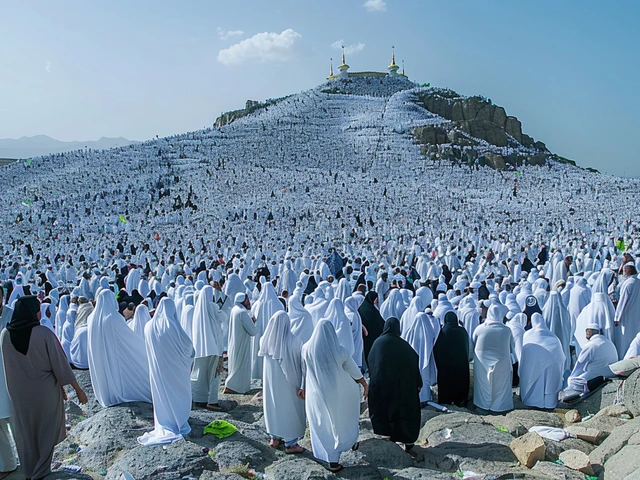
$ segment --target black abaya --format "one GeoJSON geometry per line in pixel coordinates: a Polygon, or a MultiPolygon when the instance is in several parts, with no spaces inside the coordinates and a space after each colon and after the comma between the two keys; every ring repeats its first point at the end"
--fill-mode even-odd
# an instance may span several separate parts
{"type": "Polygon", "coordinates": [[[363,337],[363,350],[366,362],[368,363],[368,356],[374,342],[382,334],[385,323],[374,303],[378,296],[376,292],[371,291],[367,293],[364,301],[358,309],[363,325],[367,331],[368,335],[363,337]]]}
{"type": "Polygon", "coordinates": [[[455,312],[448,312],[445,316],[443,327],[434,346],[434,357],[437,369],[438,397],[438,404],[455,404],[459,406],[466,404],[469,393],[469,337],[465,328],[459,325],[455,312]]]}
{"type": "Polygon", "coordinates": [[[376,340],[369,354],[369,365],[370,381],[368,407],[374,433],[389,437],[393,441],[410,445],[415,443],[419,435],[421,418],[419,393],[422,386],[422,380],[419,367],[419,356],[407,342],[400,337],[400,324],[397,318],[393,317],[388,319],[385,325],[383,334],[376,340]]]}

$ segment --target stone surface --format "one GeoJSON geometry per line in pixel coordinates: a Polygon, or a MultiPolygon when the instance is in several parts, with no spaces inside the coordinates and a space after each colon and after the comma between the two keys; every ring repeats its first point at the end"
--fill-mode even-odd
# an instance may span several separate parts
{"type": "Polygon", "coordinates": [[[571,449],[573,450],[567,450],[561,453],[559,458],[564,464],[568,468],[579,471],[585,474],[593,476],[594,472],[588,455],[581,451],[571,449]]]}
{"type": "Polygon", "coordinates": [[[122,473],[127,471],[137,480],[161,475],[165,478],[181,478],[190,474],[197,477],[205,470],[216,470],[216,465],[209,455],[203,452],[201,447],[193,443],[182,440],[166,446],[139,446],[128,451],[120,456],[107,471],[106,480],[121,480],[122,473]]]}
{"type": "Polygon", "coordinates": [[[547,461],[539,462],[533,467],[533,471],[546,475],[552,479],[561,480],[585,480],[584,474],[555,463],[547,461]]]}
{"type": "Polygon", "coordinates": [[[434,470],[413,467],[402,470],[387,478],[390,480],[449,480],[455,478],[453,474],[434,470]]]}
{"type": "Polygon", "coordinates": [[[579,425],[570,425],[565,429],[573,435],[580,439],[592,444],[597,444],[605,436],[602,431],[592,428],[586,428],[579,425]]]}
{"type": "Polygon", "coordinates": [[[198,480],[243,480],[244,477],[234,473],[228,473],[209,471],[204,471],[198,480]]]}
{"type": "Polygon", "coordinates": [[[466,120],[458,123],[461,129],[473,137],[487,141],[489,144],[501,147],[507,146],[508,144],[506,133],[503,128],[489,121],[475,119],[473,120],[466,120]]]}
{"type": "Polygon", "coordinates": [[[631,438],[640,431],[640,419],[634,419],[628,421],[625,425],[615,428],[607,438],[597,447],[590,453],[591,463],[595,465],[603,465],[614,455],[627,445],[631,438]]]}
{"type": "Polygon", "coordinates": [[[638,472],[640,472],[640,445],[627,445],[607,461],[605,465],[604,476],[604,480],[635,480],[639,478],[638,472]]]}
{"type": "Polygon", "coordinates": [[[506,415],[506,417],[514,419],[521,423],[527,430],[534,426],[544,426],[556,428],[563,428],[565,423],[554,413],[545,412],[533,410],[513,410],[506,415]]]}
{"type": "Polygon", "coordinates": [[[640,416],[640,369],[639,369],[626,379],[623,388],[623,396],[625,405],[632,412],[634,416],[640,416]]]}
{"type": "Polygon", "coordinates": [[[332,480],[338,478],[318,463],[312,460],[302,457],[293,457],[277,461],[265,469],[265,478],[268,480],[332,480]]]}
{"type": "Polygon", "coordinates": [[[554,461],[558,460],[561,453],[567,450],[575,449],[588,454],[595,449],[593,445],[583,440],[575,438],[568,438],[559,442],[544,438],[546,449],[545,456],[545,460],[550,461],[554,461]]]}
{"type": "Polygon", "coordinates": [[[509,446],[511,450],[521,464],[529,468],[533,467],[537,462],[545,459],[545,442],[541,436],[534,432],[530,432],[523,436],[515,439],[511,442],[509,446]]]}

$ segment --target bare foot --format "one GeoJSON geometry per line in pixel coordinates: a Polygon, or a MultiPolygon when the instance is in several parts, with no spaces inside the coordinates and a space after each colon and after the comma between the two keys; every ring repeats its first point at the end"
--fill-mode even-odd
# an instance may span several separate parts
{"type": "Polygon", "coordinates": [[[288,454],[300,454],[305,452],[306,450],[305,448],[301,446],[296,444],[296,445],[289,447],[285,448],[285,452],[288,454]]]}

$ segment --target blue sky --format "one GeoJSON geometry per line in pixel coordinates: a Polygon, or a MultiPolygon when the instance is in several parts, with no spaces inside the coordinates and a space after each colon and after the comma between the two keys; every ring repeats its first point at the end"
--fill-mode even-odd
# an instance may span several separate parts
{"type": "Polygon", "coordinates": [[[629,0],[610,2],[583,0],[368,0],[327,0],[320,2],[297,0],[158,1],[3,0],[0,12],[0,138],[46,134],[61,140],[93,140],[105,135],[142,140],[209,126],[221,112],[242,107],[247,99],[259,100],[298,92],[319,85],[328,73],[330,56],[336,64],[341,52],[331,46],[337,42],[351,48],[347,60],[353,70],[382,70],[390,63],[390,45],[396,45],[396,59],[406,61],[406,73],[414,80],[454,89],[464,95],[484,94],[522,120],[524,132],[545,143],[552,151],[607,173],[640,177],[639,149],[635,141],[639,129],[640,96],[637,91],[640,75],[640,2],[629,0]]]}

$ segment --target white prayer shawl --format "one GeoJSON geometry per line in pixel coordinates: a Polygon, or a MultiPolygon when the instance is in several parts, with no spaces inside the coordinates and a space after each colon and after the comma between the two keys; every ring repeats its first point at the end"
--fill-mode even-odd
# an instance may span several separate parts
{"type": "Polygon", "coordinates": [[[566,360],[562,345],[559,340],[547,327],[542,315],[535,312],[532,317],[532,329],[526,332],[525,331],[519,368],[520,386],[520,395],[523,403],[531,407],[551,409],[556,407],[558,402],[558,394],[563,388],[563,374],[566,360]]]}
{"type": "Polygon", "coordinates": [[[95,309],[88,319],[88,363],[92,383],[96,397],[100,404],[105,407],[122,403],[140,401],[151,403],[151,397],[148,366],[144,339],[132,331],[118,311],[118,306],[114,293],[109,290],[104,290],[99,294],[95,309]]]}
{"type": "Polygon", "coordinates": [[[303,344],[310,339],[314,329],[313,319],[312,321],[311,315],[303,306],[301,302],[301,292],[297,292],[290,298],[288,303],[291,328],[292,333],[300,339],[303,344]]]}
{"type": "Polygon", "coordinates": [[[511,330],[514,348],[512,359],[512,363],[519,362],[521,357],[522,346],[527,322],[527,316],[523,313],[518,313],[511,318],[505,325],[511,330]]]}
{"type": "Polygon", "coordinates": [[[260,340],[267,327],[269,321],[276,312],[284,311],[284,308],[277,295],[272,283],[267,282],[262,285],[261,295],[255,304],[252,310],[256,319],[256,334],[252,340],[253,345],[252,356],[252,379],[262,379],[263,367],[263,358],[258,355],[260,344],[260,340]]]}
{"type": "Polygon", "coordinates": [[[148,307],[142,304],[141,304],[136,307],[133,318],[127,323],[130,329],[140,336],[144,338],[144,331],[146,325],[151,319],[150,313],[148,307]]]}
{"type": "Polygon", "coordinates": [[[354,361],[359,368],[362,368],[363,362],[363,340],[362,321],[358,311],[359,307],[364,301],[364,296],[359,294],[354,294],[346,299],[344,303],[344,312],[351,325],[351,331],[353,339],[354,349],[353,357],[354,361]]]}
{"type": "Polygon", "coordinates": [[[436,307],[433,311],[433,316],[442,326],[444,323],[444,318],[448,312],[456,312],[448,298],[444,294],[440,294],[438,298],[438,302],[436,307]]]}
{"type": "Polygon", "coordinates": [[[61,297],[59,306],[56,313],[55,324],[55,328],[58,339],[62,339],[62,331],[66,322],[66,317],[69,307],[70,295],[65,295],[61,297]]]}
{"type": "Polygon", "coordinates": [[[351,324],[344,311],[344,305],[339,299],[335,298],[330,302],[324,316],[321,320],[328,320],[333,324],[339,343],[346,351],[350,356],[354,356],[355,348],[351,328],[351,324]]]}
{"type": "Polygon", "coordinates": [[[190,294],[185,297],[184,305],[182,311],[180,322],[182,329],[186,332],[190,339],[192,339],[193,331],[193,320],[195,308],[194,305],[194,298],[193,294],[190,294]]]}
{"type": "Polygon", "coordinates": [[[428,315],[424,313],[418,313],[414,318],[407,331],[405,339],[417,353],[419,357],[419,363],[423,386],[420,392],[420,401],[425,402],[430,401],[432,396],[430,387],[437,382],[437,371],[435,361],[433,355],[433,349],[436,339],[431,322],[428,315]]]}
{"type": "MultiPolygon", "coordinates": [[[[0,419],[8,419],[13,415],[11,401],[6,384],[6,380],[4,362],[1,357],[2,353],[0,348],[0,419]]],[[[4,329],[11,320],[14,311],[6,305],[2,305],[2,312],[0,315],[0,332],[4,329]]],[[[0,462],[0,466],[4,465],[0,462]]]]}
{"type": "Polygon", "coordinates": [[[139,443],[145,446],[170,443],[181,439],[191,431],[188,421],[190,416],[192,397],[190,375],[195,351],[191,341],[180,325],[174,302],[168,298],[162,298],[152,320],[146,324],[145,331],[146,349],[149,365],[150,381],[154,414],[154,430],[138,438],[139,443]]]}
{"type": "Polygon", "coordinates": [[[339,299],[343,302],[351,295],[352,289],[347,279],[343,277],[339,280],[337,289],[335,297],[339,299]]]}
{"type": "Polygon", "coordinates": [[[252,339],[256,334],[257,329],[253,321],[250,316],[250,312],[242,305],[236,304],[231,311],[229,333],[228,356],[229,360],[228,364],[229,372],[226,382],[226,387],[238,393],[245,393],[251,388],[252,346],[252,339]]]}
{"type": "Polygon", "coordinates": [[[516,301],[520,307],[520,311],[523,311],[525,307],[525,302],[527,297],[533,294],[532,289],[531,283],[526,281],[521,284],[520,292],[516,296],[516,301]]]}
{"type": "Polygon", "coordinates": [[[574,336],[576,343],[577,355],[584,348],[588,341],[586,337],[586,330],[588,325],[597,324],[600,331],[609,340],[614,341],[614,326],[615,310],[608,296],[603,293],[595,293],[592,298],[590,303],[585,307],[576,319],[576,330],[574,336]]]}
{"type": "Polygon", "coordinates": [[[52,321],[55,317],[55,310],[52,304],[43,303],[40,307],[41,317],[41,322],[40,320],[41,325],[46,327],[50,329],[51,331],[55,333],[55,329],[52,321]]]}
{"type": "Polygon", "coordinates": [[[634,357],[640,356],[640,332],[639,332],[634,339],[628,349],[624,357],[626,359],[628,359],[634,357]]]}
{"type": "Polygon", "coordinates": [[[416,290],[415,298],[416,297],[420,297],[422,300],[422,304],[426,309],[426,306],[430,305],[432,300],[433,300],[433,293],[430,288],[426,287],[421,287],[416,290]]]}
{"type": "Polygon", "coordinates": [[[383,301],[385,300],[388,294],[389,290],[389,282],[384,280],[381,278],[379,278],[376,283],[374,288],[380,299],[383,301]]]}
{"type": "Polygon", "coordinates": [[[569,372],[571,367],[571,357],[570,353],[571,335],[571,323],[569,313],[557,291],[551,291],[549,298],[543,309],[543,314],[546,324],[549,329],[559,340],[561,344],[565,358],[563,369],[563,375],[569,372]]]}
{"type": "Polygon", "coordinates": [[[618,354],[615,345],[608,339],[602,335],[593,335],[589,340],[578,356],[576,363],[568,380],[568,386],[574,390],[581,392],[586,391],[586,385],[588,381],[599,376],[609,377],[612,372],[609,365],[618,361],[618,354]]]}
{"type": "Polygon", "coordinates": [[[141,276],[141,270],[137,268],[133,268],[135,269],[130,270],[125,278],[125,287],[126,291],[130,294],[136,289],[137,289],[140,282],[141,276]]]}
{"type": "Polygon", "coordinates": [[[476,328],[479,326],[480,313],[478,310],[476,302],[472,295],[463,299],[460,303],[459,318],[468,334],[470,339],[472,338],[476,328]]]}
{"type": "Polygon", "coordinates": [[[473,340],[475,345],[474,352],[474,404],[483,409],[495,412],[503,412],[513,409],[512,382],[512,371],[511,353],[513,346],[513,341],[511,330],[502,323],[498,305],[493,305],[489,308],[487,320],[475,330],[473,340]]]}
{"type": "Polygon", "coordinates": [[[579,315],[582,311],[591,301],[591,292],[588,287],[586,281],[583,277],[580,277],[571,290],[569,300],[568,309],[571,317],[572,333],[572,338],[576,333],[576,321],[579,315]]]}
{"type": "Polygon", "coordinates": [[[635,275],[623,282],[620,291],[620,297],[615,316],[615,321],[619,322],[619,326],[614,328],[614,342],[620,356],[625,354],[638,332],[640,332],[640,281],[635,275]]]}
{"type": "Polygon", "coordinates": [[[242,280],[237,274],[233,273],[227,279],[223,287],[223,291],[226,295],[232,299],[234,299],[237,293],[247,293],[247,290],[242,280]]]}
{"type": "Polygon", "coordinates": [[[314,328],[323,316],[324,316],[325,312],[329,305],[329,301],[325,298],[325,294],[323,288],[317,288],[313,294],[313,303],[305,305],[305,307],[310,314],[313,322],[314,328]]]}
{"type": "Polygon", "coordinates": [[[421,297],[414,297],[411,301],[410,305],[405,311],[400,319],[401,335],[402,338],[406,338],[406,335],[409,329],[413,324],[413,322],[417,314],[424,312],[424,305],[421,297]]]}
{"type": "Polygon", "coordinates": [[[332,324],[328,321],[319,321],[310,340],[304,345],[302,350],[306,412],[309,424],[313,452],[315,457],[326,462],[338,462],[341,453],[352,447],[358,441],[360,410],[360,389],[355,381],[363,377],[350,355],[340,345],[332,324]]]}
{"type": "Polygon", "coordinates": [[[380,313],[382,317],[385,321],[392,317],[400,319],[405,309],[404,300],[401,293],[399,289],[394,289],[390,291],[390,292],[386,300],[383,301],[380,307],[380,313]]]}
{"type": "Polygon", "coordinates": [[[213,296],[214,294],[212,286],[205,286],[199,294],[194,309],[192,324],[192,332],[191,337],[195,352],[195,358],[200,358],[212,356],[216,356],[221,357],[223,353],[224,342],[219,310],[218,305],[213,302],[213,296]]]}

